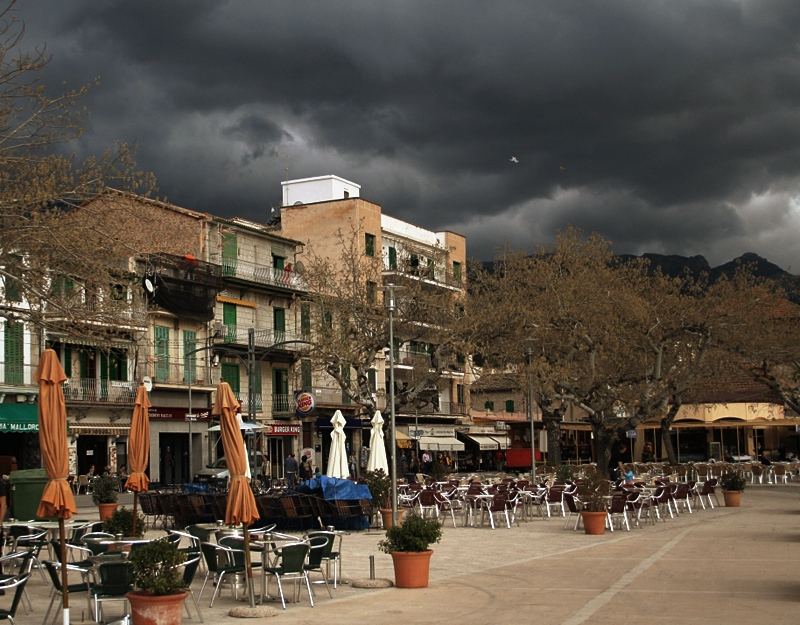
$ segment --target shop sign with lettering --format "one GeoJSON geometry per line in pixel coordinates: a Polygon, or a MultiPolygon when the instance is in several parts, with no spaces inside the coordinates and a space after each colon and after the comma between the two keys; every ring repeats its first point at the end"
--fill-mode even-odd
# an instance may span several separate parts
{"type": "MultiPolygon", "coordinates": [[[[148,416],[150,420],[176,420],[185,421],[189,410],[185,407],[162,407],[150,406],[148,416]]],[[[208,421],[210,417],[209,410],[194,410],[192,414],[197,417],[195,420],[202,421],[208,421]]]]}

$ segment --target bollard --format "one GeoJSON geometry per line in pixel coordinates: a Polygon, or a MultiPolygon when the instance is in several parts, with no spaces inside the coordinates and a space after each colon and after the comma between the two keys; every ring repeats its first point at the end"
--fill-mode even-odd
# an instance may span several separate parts
{"type": "Polygon", "coordinates": [[[375,562],[374,555],[370,555],[369,558],[369,579],[374,581],[375,577],[375,562]]]}

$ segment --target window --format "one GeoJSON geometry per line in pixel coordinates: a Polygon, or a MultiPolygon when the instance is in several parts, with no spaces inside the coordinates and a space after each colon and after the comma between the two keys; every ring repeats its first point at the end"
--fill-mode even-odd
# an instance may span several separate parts
{"type": "Polygon", "coordinates": [[[349,191],[345,190],[343,196],[346,199],[350,197],[350,195],[349,191]]]}
{"type": "Polygon", "coordinates": [[[286,258],[272,253],[272,263],[274,268],[278,270],[283,270],[285,267],[286,258]]]}
{"type": "Polygon", "coordinates": [[[494,402],[491,400],[486,400],[484,404],[484,409],[489,411],[494,410],[494,402]]]}
{"type": "Polygon", "coordinates": [[[388,247],[388,266],[390,270],[397,270],[397,251],[395,247],[388,247]]]}
{"type": "Polygon", "coordinates": [[[452,274],[454,282],[461,283],[462,279],[462,268],[460,262],[453,261],[452,266],[452,274]]]}
{"type": "MultiPolygon", "coordinates": [[[[155,376],[158,381],[164,381],[168,379],[169,369],[169,335],[170,331],[169,327],[161,326],[154,326],[154,346],[155,368],[155,376]]],[[[84,377],[82,368],[80,377],[84,377]]]]}
{"type": "Polygon", "coordinates": [[[18,322],[6,321],[5,325],[4,350],[4,359],[5,365],[4,372],[4,382],[7,384],[22,384],[24,376],[23,323],[18,322]]]}
{"type": "Polygon", "coordinates": [[[196,353],[192,353],[197,348],[196,331],[184,330],[183,335],[184,370],[183,381],[194,384],[197,380],[196,373],[196,353]]]}
{"type": "Polygon", "coordinates": [[[52,287],[51,287],[53,295],[63,297],[69,297],[74,291],[74,286],[75,284],[72,278],[62,275],[55,275],[52,280],[52,287]]]}
{"type": "Polygon", "coordinates": [[[311,333],[311,320],[310,305],[306,303],[301,305],[300,311],[301,315],[301,337],[305,340],[309,340],[311,333]]]}
{"type": "Polygon", "coordinates": [[[110,299],[117,301],[127,301],[127,287],[122,284],[112,284],[110,288],[110,299]]]}
{"type": "Polygon", "coordinates": [[[301,363],[301,382],[302,390],[306,391],[310,391],[312,387],[312,364],[310,359],[302,359],[300,365],[301,363]]]}
{"type": "Polygon", "coordinates": [[[235,304],[224,302],[223,305],[223,322],[225,329],[224,338],[225,342],[233,342],[236,340],[237,318],[237,309],[235,304]]]}
{"type": "Polygon", "coordinates": [[[367,301],[370,305],[376,303],[377,297],[377,284],[372,281],[368,281],[366,285],[367,291],[367,301]]]}
{"type": "Polygon", "coordinates": [[[514,400],[506,400],[505,405],[505,411],[509,413],[514,412],[514,400]]]}
{"type": "Polygon", "coordinates": [[[377,373],[375,369],[369,369],[367,373],[368,373],[368,386],[371,392],[375,393],[377,389],[377,373]]]}
{"type": "Polygon", "coordinates": [[[21,292],[18,280],[10,276],[4,276],[5,292],[5,299],[9,302],[21,302],[21,292]]]}
{"type": "Polygon", "coordinates": [[[276,307],[277,308],[273,308],[273,316],[274,338],[275,343],[279,343],[285,341],[285,309],[276,307]]]}
{"type": "Polygon", "coordinates": [[[114,381],[127,381],[128,378],[127,373],[127,355],[125,351],[118,349],[111,349],[108,358],[108,379],[114,381]]]}
{"type": "Polygon", "coordinates": [[[323,326],[328,329],[332,329],[332,325],[333,317],[331,312],[327,310],[324,310],[322,316],[323,326]]]}
{"type": "Polygon", "coordinates": [[[236,274],[236,269],[238,258],[238,248],[237,237],[235,233],[223,233],[222,238],[222,254],[223,276],[232,276],[236,274]]]}
{"type": "Polygon", "coordinates": [[[240,381],[239,368],[238,364],[232,363],[222,363],[221,368],[221,375],[222,381],[227,382],[238,399],[240,388],[240,381]]]}
{"type": "Polygon", "coordinates": [[[375,255],[375,235],[367,233],[365,235],[365,253],[367,256],[374,257],[375,255]]]}
{"type": "Polygon", "coordinates": [[[288,412],[289,406],[288,371],[284,369],[273,369],[273,412],[288,412]]]}

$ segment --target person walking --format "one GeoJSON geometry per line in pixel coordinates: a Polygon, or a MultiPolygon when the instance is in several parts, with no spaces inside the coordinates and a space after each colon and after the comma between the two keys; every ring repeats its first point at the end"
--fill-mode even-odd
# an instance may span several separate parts
{"type": "Polygon", "coordinates": [[[284,461],[284,472],[288,488],[294,488],[296,481],[298,470],[298,464],[293,453],[290,452],[284,461]]]}

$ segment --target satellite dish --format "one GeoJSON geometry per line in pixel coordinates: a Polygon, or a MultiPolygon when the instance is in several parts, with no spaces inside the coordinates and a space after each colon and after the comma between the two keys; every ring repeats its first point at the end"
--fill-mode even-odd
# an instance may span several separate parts
{"type": "Polygon", "coordinates": [[[150,278],[146,277],[145,278],[143,283],[146,291],[152,294],[155,292],[155,288],[153,283],[150,278]]]}
{"type": "Polygon", "coordinates": [[[298,274],[302,274],[304,271],[304,266],[301,260],[294,263],[294,272],[298,274]]]}
{"type": "Polygon", "coordinates": [[[148,376],[144,376],[142,380],[142,383],[145,388],[146,392],[151,392],[153,384],[152,383],[152,379],[148,376]]]}

